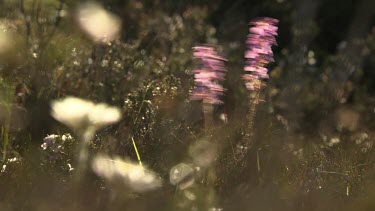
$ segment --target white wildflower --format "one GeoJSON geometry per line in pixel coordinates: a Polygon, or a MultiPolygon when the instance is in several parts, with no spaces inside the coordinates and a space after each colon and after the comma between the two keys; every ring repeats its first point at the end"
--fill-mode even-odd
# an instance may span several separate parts
{"type": "Polygon", "coordinates": [[[8,163],[16,162],[17,160],[17,158],[16,157],[8,159],[8,163]]]}
{"type": "Polygon", "coordinates": [[[45,150],[48,148],[48,147],[47,143],[43,143],[41,146],[42,149],[45,150]]]}
{"type": "Polygon", "coordinates": [[[56,140],[56,139],[60,137],[59,135],[51,134],[52,135],[48,135],[42,140],[44,141],[42,145],[41,146],[42,149],[45,150],[50,147],[52,147],[52,151],[57,151],[59,150],[58,146],[55,146],[56,140]]]}
{"type": "Polygon", "coordinates": [[[67,134],[62,135],[61,139],[63,140],[61,141],[67,141],[72,140],[72,138],[71,134],[67,133],[67,134]]]}
{"type": "Polygon", "coordinates": [[[78,13],[78,21],[82,29],[91,36],[94,41],[99,42],[108,42],[113,40],[118,34],[120,30],[121,26],[121,22],[119,18],[112,14],[107,11],[99,5],[94,3],[87,3],[80,6],[78,13]]]}
{"type": "Polygon", "coordinates": [[[48,140],[46,139],[50,140],[54,139],[59,138],[59,135],[53,134],[49,135],[48,135],[43,139],[45,139],[48,140]]]}
{"type": "Polygon", "coordinates": [[[5,172],[7,166],[4,164],[2,167],[1,172],[0,170],[1,173],[5,172]]]}
{"type": "Polygon", "coordinates": [[[89,101],[78,98],[72,97],[68,97],[61,100],[56,100],[52,102],[52,116],[57,120],[74,129],[86,129],[91,126],[94,130],[99,129],[104,126],[114,123],[120,120],[121,116],[120,110],[117,108],[109,106],[103,103],[99,104],[95,104],[89,101]]]}
{"type": "Polygon", "coordinates": [[[328,146],[332,147],[340,143],[340,139],[337,137],[333,137],[335,138],[331,138],[328,144],[328,146]]]}
{"type": "Polygon", "coordinates": [[[6,50],[10,49],[12,45],[10,41],[11,41],[11,36],[7,29],[5,25],[0,23],[0,53],[6,52],[6,50]]]}
{"type": "Polygon", "coordinates": [[[81,139],[81,143],[79,147],[79,153],[78,158],[79,162],[77,168],[76,175],[81,175],[85,172],[88,159],[89,155],[89,148],[88,150],[89,143],[94,137],[95,131],[105,126],[116,122],[120,120],[121,116],[120,110],[115,107],[111,107],[103,103],[98,104],[94,104],[93,102],[73,97],[66,97],[68,98],[53,101],[51,107],[52,107],[52,111],[51,115],[57,120],[70,127],[77,132],[77,134],[81,139]]]}
{"type": "Polygon", "coordinates": [[[128,162],[126,162],[119,158],[112,159],[106,156],[98,156],[92,160],[92,165],[93,171],[99,176],[104,178],[108,181],[111,182],[120,180],[121,181],[135,191],[142,192],[155,189],[161,186],[161,179],[154,173],[150,171],[139,165],[128,162]]]}
{"type": "Polygon", "coordinates": [[[67,165],[69,167],[69,171],[73,171],[74,169],[69,162],[67,165]]]}
{"type": "Polygon", "coordinates": [[[68,97],[62,100],[57,100],[52,102],[52,116],[57,120],[61,122],[74,129],[77,129],[88,124],[88,111],[92,110],[94,106],[92,102],[72,97],[68,97]]]}
{"type": "Polygon", "coordinates": [[[110,107],[105,104],[98,104],[91,110],[89,115],[88,115],[90,123],[91,123],[99,127],[100,127],[111,124],[116,122],[120,119],[121,115],[121,114],[118,108],[112,107],[110,107]]]}

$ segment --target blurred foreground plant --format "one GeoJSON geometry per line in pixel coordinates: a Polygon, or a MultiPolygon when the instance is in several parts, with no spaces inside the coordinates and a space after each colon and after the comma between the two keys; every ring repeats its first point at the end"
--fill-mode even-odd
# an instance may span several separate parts
{"type": "Polygon", "coordinates": [[[107,182],[114,185],[114,187],[121,185],[125,185],[130,188],[134,191],[139,192],[143,192],[153,190],[159,188],[162,184],[161,179],[158,175],[142,166],[122,160],[121,158],[111,158],[107,156],[101,155],[97,155],[93,160],[91,164],[94,172],[99,176],[104,178],[107,182]]]}
{"type": "Polygon", "coordinates": [[[96,131],[101,128],[110,124],[116,123],[120,120],[121,116],[120,110],[118,108],[109,106],[103,103],[98,104],[94,104],[93,102],[73,97],[68,97],[61,100],[56,100],[52,102],[52,111],[51,115],[57,120],[66,125],[72,129],[76,132],[81,141],[79,149],[78,170],[78,175],[85,172],[86,167],[89,155],[88,148],[89,143],[94,137],[96,131]]]}

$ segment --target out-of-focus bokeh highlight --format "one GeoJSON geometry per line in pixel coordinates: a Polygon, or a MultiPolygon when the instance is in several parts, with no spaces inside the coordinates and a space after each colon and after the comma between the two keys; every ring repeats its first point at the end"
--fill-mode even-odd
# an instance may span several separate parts
{"type": "Polygon", "coordinates": [[[115,15],[108,11],[98,4],[93,2],[88,2],[90,3],[85,3],[80,6],[77,13],[77,17],[80,27],[96,42],[109,42],[113,40],[118,37],[121,29],[121,20],[115,15]]]}

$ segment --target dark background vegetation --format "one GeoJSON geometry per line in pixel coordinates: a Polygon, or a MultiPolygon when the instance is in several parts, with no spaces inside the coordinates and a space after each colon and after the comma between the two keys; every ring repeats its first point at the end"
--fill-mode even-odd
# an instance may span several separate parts
{"type": "Polygon", "coordinates": [[[195,210],[212,210],[221,208],[225,210],[373,210],[375,193],[374,178],[375,169],[373,144],[375,135],[375,0],[236,0],[196,1],[154,0],[136,1],[104,0],[98,2],[122,20],[121,38],[107,44],[96,44],[79,28],[74,15],[81,1],[65,0],[0,0],[0,21],[11,31],[14,41],[11,50],[0,54],[0,109],[2,165],[6,165],[6,169],[0,173],[0,210],[195,210]],[[50,101],[70,95],[118,106],[122,109],[123,117],[119,123],[99,131],[91,147],[92,154],[105,153],[136,160],[130,137],[136,140],[143,162],[165,179],[163,187],[153,192],[137,194],[107,186],[100,178],[90,174],[80,190],[72,184],[72,173],[67,170],[67,163],[74,165],[76,143],[66,146],[66,155],[47,155],[40,147],[46,134],[63,134],[71,131],[50,117],[50,101]],[[258,105],[253,129],[254,141],[244,160],[237,162],[232,149],[242,138],[245,130],[249,93],[240,77],[243,73],[245,42],[250,19],[260,16],[268,16],[280,20],[279,27],[278,46],[274,48],[275,62],[269,66],[270,78],[261,96],[264,102],[258,105]],[[224,105],[215,107],[216,128],[208,135],[203,129],[203,118],[201,102],[189,102],[189,92],[193,87],[193,68],[192,47],[205,43],[216,46],[221,54],[228,59],[224,105]],[[202,138],[220,147],[217,160],[213,165],[216,179],[211,183],[204,177],[199,178],[191,190],[199,199],[192,202],[167,181],[170,167],[182,162],[190,163],[189,147],[202,138]],[[224,112],[228,117],[227,123],[222,122],[219,117],[224,112]],[[215,200],[205,200],[211,194],[215,200]]]}

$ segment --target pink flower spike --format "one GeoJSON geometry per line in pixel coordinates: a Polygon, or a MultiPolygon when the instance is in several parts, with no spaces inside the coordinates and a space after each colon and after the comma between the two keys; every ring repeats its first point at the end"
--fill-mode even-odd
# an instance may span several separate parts
{"type": "Polygon", "coordinates": [[[277,36],[277,31],[278,27],[276,25],[279,21],[276,19],[265,17],[260,18],[256,18],[251,21],[250,22],[249,34],[246,41],[247,49],[244,56],[245,56],[246,62],[244,69],[246,72],[243,78],[246,82],[246,87],[250,90],[260,90],[261,79],[265,79],[269,78],[267,69],[265,66],[270,62],[274,61],[272,49],[271,50],[272,45],[277,45],[276,41],[275,36],[277,36]]]}
{"type": "Polygon", "coordinates": [[[225,90],[219,83],[219,82],[224,80],[226,70],[224,64],[225,59],[217,54],[216,50],[212,47],[208,46],[197,46],[193,48],[194,52],[193,54],[195,58],[199,60],[199,68],[193,70],[195,80],[195,87],[191,95],[190,100],[203,100],[204,103],[215,104],[221,104],[223,103],[220,98],[225,90]]]}

